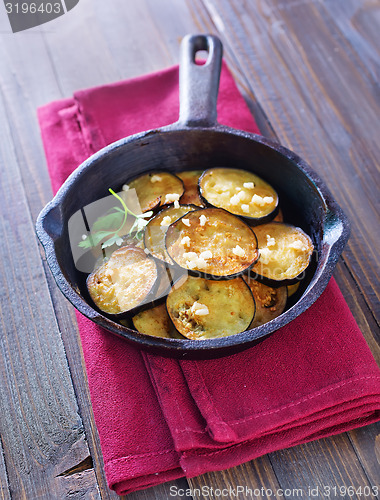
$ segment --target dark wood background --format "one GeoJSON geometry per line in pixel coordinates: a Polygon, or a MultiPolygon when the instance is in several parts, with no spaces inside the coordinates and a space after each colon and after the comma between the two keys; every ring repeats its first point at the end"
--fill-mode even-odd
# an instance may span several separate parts
{"type": "MultiPolygon", "coordinates": [[[[352,221],[352,234],[334,275],[374,355],[380,365],[379,328],[379,181],[378,160],[380,156],[379,49],[380,2],[376,0],[118,0],[80,0],[78,6],[62,17],[43,26],[13,35],[4,10],[0,4],[0,183],[1,227],[0,294],[1,312],[0,359],[1,386],[0,391],[0,499],[117,499],[107,486],[102,467],[102,457],[92,413],[78,333],[73,310],[55,286],[35,236],[34,222],[40,210],[52,197],[36,115],[36,107],[55,99],[70,96],[75,90],[140,75],[178,63],[180,39],[187,33],[208,32],[218,34],[223,41],[227,62],[264,135],[275,138],[307,160],[326,182],[352,221]]],[[[274,453],[226,471],[207,474],[187,481],[183,479],[129,495],[128,500],[171,498],[169,487],[226,487],[239,484],[253,488],[312,488],[328,486],[372,486],[380,483],[380,426],[376,424],[340,435],[274,453]]],[[[364,498],[347,494],[339,498],[364,498]]]]}

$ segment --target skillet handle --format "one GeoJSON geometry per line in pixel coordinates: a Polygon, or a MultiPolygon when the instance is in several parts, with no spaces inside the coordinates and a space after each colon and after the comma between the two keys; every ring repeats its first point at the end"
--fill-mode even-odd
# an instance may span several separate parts
{"type": "Polygon", "coordinates": [[[180,90],[180,112],[179,123],[189,127],[210,127],[216,123],[217,115],[216,109],[221,67],[223,49],[221,41],[216,36],[210,35],[186,35],[182,41],[181,45],[180,68],[179,82],[180,90]],[[195,63],[195,55],[199,50],[204,50],[208,52],[208,56],[205,63],[201,65],[195,63]]]}

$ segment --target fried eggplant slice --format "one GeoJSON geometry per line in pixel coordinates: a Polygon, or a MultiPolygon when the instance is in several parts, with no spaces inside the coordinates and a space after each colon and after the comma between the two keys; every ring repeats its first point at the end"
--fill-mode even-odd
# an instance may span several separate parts
{"type": "Polygon", "coordinates": [[[175,174],[183,181],[185,190],[180,200],[180,204],[192,204],[201,207],[205,206],[204,205],[199,195],[198,184],[199,179],[203,172],[203,170],[193,170],[189,171],[185,171],[175,174]]]}
{"type": "Polygon", "coordinates": [[[283,213],[280,207],[277,214],[274,218],[273,221],[274,222],[283,222],[284,220],[283,213]]]}
{"type": "Polygon", "coordinates": [[[260,224],[271,221],[277,214],[279,199],[276,191],[266,182],[255,174],[245,170],[229,168],[212,168],[205,171],[199,179],[199,187],[201,198],[209,205],[216,207],[223,208],[233,214],[249,219],[251,224],[260,224]]]}
{"type": "Polygon", "coordinates": [[[175,338],[182,339],[184,338],[175,328],[168,314],[165,303],[156,306],[152,308],[141,311],[132,318],[134,328],[141,333],[152,336],[166,338],[175,338]]]}
{"type": "Polygon", "coordinates": [[[176,329],[185,337],[195,340],[201,340],[229,336],[245,331],[249,326],[255,315],[255,302],[251,291],[246,282],[241,277],[228,280],[208,280],[203,278],[188,276],[174,285],[167,298],[166,305],[168,313],[176,329]]]}
{"type": "Polygon", "coordinates": [[[283,313],[285,309],[288,295],[286,286],[275,288],[267,286],[253,279],[248,276],[244,276],[244,278],[251,290],[256,304],[256,312],[254,318],[249,327],[251,329],[264,324],[274,319],[283,313]]]}
{"type": "Polygon", "coordinates": [[[197,275],[201,274],[203,277],[232,278],[242,273],[255,263],[258,258],[257,239],[251,228],[239,218],[222,209],[212,208],[195,210],[187,214],[169,226],[166,235],[166,249],[173,262],[192,273],[197,275]]]}
{"type": "Polygon", "coordinates": [[[258,240],[260,255],[259,261],[255,264],[251,270],[251,276],[254,276],[258,280],[270,286],[278,286],[296,283],[302,276],[310,262],[314,247],[311,238],[301,229],[292,225],[278,222],[273,222],[255,227],[255,232],[258,240]]]}
{"type": "Polygon", "coordinates": [[[144,236],[144,244],[145,246],[153,256],[160,260],[169,263],[173,263],[167,252],[165,246],[165,237],[168,227],[174,222],[184,215],[191,211],[198,209],[198,207],[191,205],[180,205],[179,207],[171,206],[160,211],[156,216],[151,219],[145,229],[144,236]]]}
{"type": "Polygon", "coordinates": [[[110,315],[115,315],[120,316],[137,308],[148,302],[154,295],[155,288],[158,283],[158,273],[156,264],[153,258],[147,256],[143,249],[134,246],[126,246],[120,248],[113,252],[109,260],[103,264],[87,277],[87,287],[90,295],[94,303],[101,311],[110,315]]]}
{"type": "Polygon", "coordinates": [[[288,296],[289,298],[293,296],[298,290],[300,283],[300,281],[298,281],[298,282],[292,285],[288,285],[287,288],[288,292],[288,296]]]}
{"type": "Polygon", "coordinates": [[[153,172],[137,177],[128,183],[129,189],[135,189],[143,213],[165,205],[173,204],[174,201],[178,201],[184,192],[184,185],[181,179],[175,175],[167,172],[153,172]]]}

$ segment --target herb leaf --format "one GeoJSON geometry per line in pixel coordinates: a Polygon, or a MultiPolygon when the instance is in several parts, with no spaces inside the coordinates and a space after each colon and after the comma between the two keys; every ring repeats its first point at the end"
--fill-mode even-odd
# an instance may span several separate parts
{"type": "Polygon", "coordinates": [[[105,215],[98,218],[92,226],[91,233],[86,239],[79,242],[78,246],[85,249],[95,247],[101,243],[103,249],[115,244],[120,246],[123,242],[123,238],[118,234],[124,226],[127,220],[128,214],[131,214],[135,219],[133,224],[127,235],[132,237],[141,240],[145,226],[148,224],[148,220],[144,220],[154,215],[152,211],[140,214],[135,214],[128,208],[123,199],[109,187],[109,192],[119,201],[122,207],[116,206],[110,209],[105,215]]]}
{"type": "MultiPolygon", "coordinates": [[[[114,232],[120,230],[120,226],[124,219],[124,211],[120,210],[121,211],[115,211],[103,216],[98,218],[94,223],[92,227],[92,232],[96,233],[97,231],[111,230],[114,232]]],[[[118,208],[117,206],[113,208],[118,208]]]]}

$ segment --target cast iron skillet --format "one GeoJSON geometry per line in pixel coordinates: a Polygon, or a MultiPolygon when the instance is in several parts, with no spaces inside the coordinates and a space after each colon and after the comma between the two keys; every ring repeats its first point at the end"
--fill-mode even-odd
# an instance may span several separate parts
{"type": "Polygon", "coordinates": [[[197,359],[228,355],[251,346],[288,323],[310,307],[326,287],[337,261],[349,236],[349,224],[347,218],[334,200],[323,182],[300,157],[276,143],[263,137],[217,124],[216,106],[222,57],[222,45],[219,39],[210,35],[185,36],[181,46],[180,83],[180,120],[169,126],[137,134],[111,144],[89,158],[68,178],[54,198],[41,212],[36,223],[37,234],[45,250],[48,264],[61,291],[77,309],[91,320],[135,345],[168,356],[197,359]],[[301,227],[312,237],[316,251],[293,305],[277,318],[259,327],[233,336],[200,341],[159,338],[144,335],[114,322],[92,307],[86,296],[85,277],[76,270],[71,253],[68,232],[68,221],[72,215],[86,205],[108,195],[108,187],[118,190],[132,177],[154,170],[176,171],[209,168],[215,166],[234,167],[251,170],[269,182],[278,191],[285,220],[301,227]],[[195,64],[195,54],[201,50],[209,52],[205,65],[195,64]]]}

